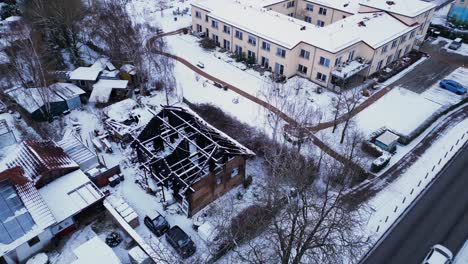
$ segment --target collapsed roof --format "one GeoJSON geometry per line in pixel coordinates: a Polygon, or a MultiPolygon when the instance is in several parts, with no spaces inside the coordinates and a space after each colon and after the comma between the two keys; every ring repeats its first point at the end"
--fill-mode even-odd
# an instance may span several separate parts
{"type": "Polygon", "coordinates": [[[254,153],[237,142],[233,139],[211,126],[191,111],[184,108],[166,106],[157,114],[153,118],[133,143],[141,162],[141,167],[152,175],[159,184],[167,186],[170,181],[173,185],[177,185],[182,194],[189,190],[194,191],[190,187],[202,177],[213,171],[219,170],[231,159],[236,156],[244,156],[246,157],[255,155],[254,153]]]}

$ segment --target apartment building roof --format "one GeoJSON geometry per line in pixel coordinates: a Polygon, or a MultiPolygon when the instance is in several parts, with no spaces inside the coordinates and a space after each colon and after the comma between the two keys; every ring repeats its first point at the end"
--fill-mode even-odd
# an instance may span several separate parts
{"type": "Polygon", "coordinates": [[[383,0],[360,0],[361,5],[370,7],[381,10],[409,17],[414,17],[419,15],[424,12],[436,7],[436,5],[428,2],[417,0],[391,0],[387,1],[383,0]]]}
{"type": "Polygon", "coordinates": [[[304,42],[324,50],[334,53],[362,41],[374,49],[389,41],[410,31],[414,28],[407,26],[392,16],[384,12],[364,13],[351,16],[324,27],[318,27],[309,23],[280,14],[276,12],[243,5],[239,2],[235,2],[230,0],[208,0],[192,4],[195,6],[210,11],[210,16],[247,32],[289,49],[293,48],[300,43],[304,42]]]}
{"type": "Polygon", "coordinates": [[[308,2],[319,5],[332,8],[338,10],[353,14],[357,13],[359,10],[359,0],[305,0],[308,2]]]}
{"type": "MultiPolygon", "coordinates": [[[[332,47],[328,50],[338,51],[360,41],[362,41],[374,49],[378,48],[388,42],[411,31],[415,26],[411,27],[406,25],[385,12],[377,12],[373,13],[369,13],[357,14],[343,19],[321,29],[321,33],[329,43],[322,41],[321,45],[332,47]]],[[[321,47],[318,43],[317,46],[321,47]]]]}

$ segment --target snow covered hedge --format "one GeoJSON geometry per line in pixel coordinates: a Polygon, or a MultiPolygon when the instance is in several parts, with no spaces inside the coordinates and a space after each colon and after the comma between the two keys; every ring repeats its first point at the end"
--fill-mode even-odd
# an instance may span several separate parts
{"type": "Polygon", "coordinates": [[[422,123],[415,129],[406,135],[400,135],[399,133],[400,138],[399,138],[398,142],[403,145],[407,145],[420,135],[442,116],[445,115],[451,111],[464,104],[468,102],[468,97],[465,97],[465,98],[456,104],[452,105],[445,105],[435,112],[422,123]]]}

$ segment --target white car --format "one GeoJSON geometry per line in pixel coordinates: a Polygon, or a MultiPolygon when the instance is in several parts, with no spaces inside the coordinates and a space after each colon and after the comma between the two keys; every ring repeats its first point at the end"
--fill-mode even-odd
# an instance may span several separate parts
{"type": "Polygon", "coordinates": [[[198,67],[203,69],[205,67],[204,64],[205,63],[199,62],[197,64],[198,67]]]}
{"type": "Polygon", "coordinates": [[[436,244],[431,249],[426,257],[422,263],[425,264],[449,264],[451,263],[453,259],[453,255],[451,251],[442,245],[436,244]]]}

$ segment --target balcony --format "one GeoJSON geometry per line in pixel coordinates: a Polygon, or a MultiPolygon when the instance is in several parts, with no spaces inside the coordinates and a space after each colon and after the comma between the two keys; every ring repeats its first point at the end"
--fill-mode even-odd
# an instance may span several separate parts
{"type": "Polygon", "coordinates": [[[350,62],[344,63],[341,64],[335,67],[331,73],[333,77],[338,78],[336,79],[346,80],[358,74],[362,71],[368,68],[369,68],[370,65],[364,62],[361,58],[357,58],[357,59],[350,62]]]}

